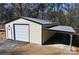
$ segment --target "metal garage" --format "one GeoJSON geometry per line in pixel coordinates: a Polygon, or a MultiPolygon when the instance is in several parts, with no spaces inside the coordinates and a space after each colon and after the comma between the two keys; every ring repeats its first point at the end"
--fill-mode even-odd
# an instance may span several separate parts
{"type": "Polygon", "coordinates": [[[43,44],[46,40],[48,40],[49,37],[53,35],[53,33],[55,34],[55,32],[52,31],[52,33],[49,29],[48,31],[47,28],[51,28],[51,27],[59,25],[55,22],[52,22],[48,20],[39,19],[27,17],[18,17],[16,18],[6,22],[5,25],[6,39],[16,40],[28,42],[39,44],[43,44]],[[50,34],[51,32],[52,34],[50,34]]]}

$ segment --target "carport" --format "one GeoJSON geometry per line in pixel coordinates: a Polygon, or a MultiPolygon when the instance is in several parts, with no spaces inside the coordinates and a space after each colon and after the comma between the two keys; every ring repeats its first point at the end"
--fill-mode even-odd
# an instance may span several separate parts
{"type": "Polygon", "coordinates": [[[48,29],[61,33],[64,33],[69,34],[70,38],[70,45],[69,50],[72,51],[72,44],[73,34],[75,33],[75,29],[74,31],[73,27],[69,26],[65,26],[61,25],[63,26],[59,25],[61,26],[56,26],[48,29]]]}

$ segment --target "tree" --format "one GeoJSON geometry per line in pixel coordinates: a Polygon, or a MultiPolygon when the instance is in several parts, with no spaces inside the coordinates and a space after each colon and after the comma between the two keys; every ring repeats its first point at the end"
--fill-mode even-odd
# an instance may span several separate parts
{"type": "Polygon", "coordinates": [[[41,13],[41,17],[43,20],[43,15],[46,8],[47,8],[47,4],[41,3],[39,4],[38,4],[37,8],[39,13],[40,11],[41,13]]]}
{"type": "Polygon", "coordinates": [[[4,4],[0,4],[0,23],[2,21],[9,20],[16,17],[20,16],[24,16],[38,18],[52,20],[50,21],[56,22],[63,25],[73,26],[75,29],[75,27],[79,28],[79,23],[78,25],[79,19],[79,4],[64,3],[49,3],[51,4],[47,3],[38,3],[40,4],[34,3],[29,3],[31,4],[25,3],[6,3],[4,4]]]}

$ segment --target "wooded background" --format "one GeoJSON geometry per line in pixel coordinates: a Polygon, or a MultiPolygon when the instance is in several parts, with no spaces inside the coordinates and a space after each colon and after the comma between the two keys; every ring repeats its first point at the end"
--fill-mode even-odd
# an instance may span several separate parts
{"type": "Polygon", "coordinates": [[[53,22],[56,22],[62,25],[66,25],[74,27],[74,29],[79,30],[79,4],[75,3],[0,3],[0,23],[4,23],[9,20],[10,20],[19,16],[24,16],[36,18],[43,19],[47,19],[53,22]]]}

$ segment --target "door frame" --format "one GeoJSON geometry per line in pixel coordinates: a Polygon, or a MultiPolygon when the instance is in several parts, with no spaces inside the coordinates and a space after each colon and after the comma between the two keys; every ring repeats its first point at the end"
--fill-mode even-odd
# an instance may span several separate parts
{"type": "Polygon", "coordinates": [[[30,25],[28,24],[13,24],[13,28],[14,36],[14,40],[16,40],[15,29],[15,25],[27,25],[28,27],[28,29],[29,39],[28,39],[30,43],[30,25]]]}
{"type": "Polygon", "coordinates": [[[6,30],[7,30],[7,35],[8,39],[12,39],[12,28],[9,24],[6,30]],[[9,30],[11,33],[10,32],[11,38],[9,36],[9,30]],[[8,29],[9,27],[10,29],[11,30],[8,29]]]}

